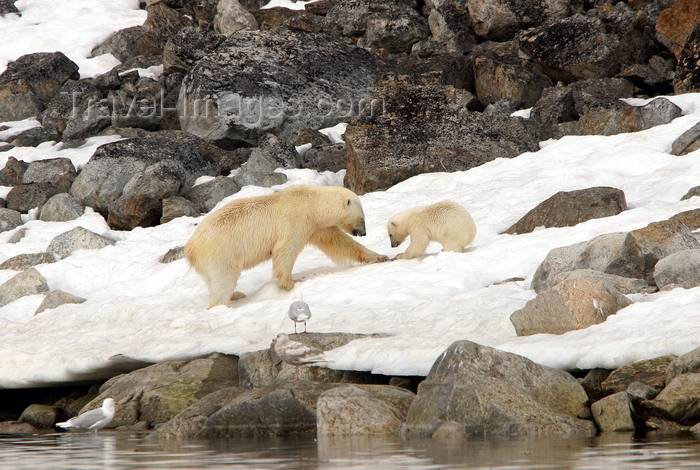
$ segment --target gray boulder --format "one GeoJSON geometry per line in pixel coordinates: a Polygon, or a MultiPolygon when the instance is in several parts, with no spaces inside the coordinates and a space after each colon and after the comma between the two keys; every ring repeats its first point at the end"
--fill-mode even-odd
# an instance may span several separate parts
{"type": "Polygon", "coordinates": [[[464,0],[446,0],[448,1],[430,2],[425,3],[431,7],[428,16],[428,23],[432,35],[431,39],[449,52],[465,53],[470,51],[477,41],[468,9],[468,2],[464,0]]]}
{"type": "Polygon", "coordinates": [[[386,65],[376,56],[341,39],[329,35],[305,33],[294,31],[271,30],[267,31],[242,31],[226,39],[217,49],[197,62],[185,76],[178,104],[181,129],[204,139],[224,145],[243,142],[255,145],[261,136],[270,133],[290,142],[301,129],[330,127],[358,113],[362,103],[368,100],[379,76],[387,69],[386,65]]]}
{"type": "Polygon", "coordinates": [[[518,336],[524,336],[541,333],[559,334],[578,329],[583,329],[606,320],[608,316],[633,303],[616,289],[603,281],[587,278],[564,280],[549,289],[541,291],[521,309],[516,311],[510,316],[510,320],[514,327],[518,336]]]}
{"type": "Polygon", "coordinates": [[[0,172],[0,183],[4,186],[15,186],[22,183],[23,175],[29,164],[23,161],[19,160],[12,156],[9,156],[5,165],[0,172]]]}
{"type": "Polygon", "coordinates": [[[578,269],[571,271],[565,271],[558,274],[554,277],[553,286],[567,280],[585,278],[597,280],[613,287],[623,294],[646,293],[654,292],[656,289],[648,284],[645,280],[625,277],[612,274],[608,274],[603,272],[590,269],[578,269]]]}
{"type": "Polygon", "coordinates": [[[573,226],[588,220],[616,215],[627,209],[624,191],[610,187],[594,187],[581,190],[569,191],[560,191],[544,201],[525,215],[504,233],[519,234],[532,232],[536,228],[541,226],[548,227],[558,227],[573,226]]]}
{"type": "Polygon", "coordinates": [[[29,254],[22,254],[14,256],[8,259],[1,264],[0,265],[0,269],[9,269],[18,271],[22,271],[28,268],[41,264],[48,263],[52,263],[56,261],[56,257],[52,254],[48,253],[33,253],[29,254]]]}
{"type": "Polygon", "coordinates": [[[55,186],[61,192],[67,192],[78,174],[71,160],[67,158],[50,158],[52,159],[41,160],[30,163],[23,175],[22,179],[22,183],[26,184],[35,183],[50,183],[55,186]]]}
{"type": "Polygon", "coordinates": [[[281,140],[272,134],[267,134],[260,139],[257,147],[253,148],[246,164],[242,166],[242,170],[260,173],[272,173],[275,169],[282,168],[301,168],[301,158],[293,145],[287,142],[281,140]]]}
{"type": "Polygon", "coordinates": [[[0,210],[0,232],[3,232],[15,229],[23,224],[21,217],[21,213],[15,210],[2,207],[0,210]]]}
{"type": "Polygon", "coordinates": [[[27,295],[33,295],[47,293],[49,290],[48,284],[41,274],[33,268],[29,268],[14,276],[0,286],[0,307],[4,306],[27,295]]]}
{"type": "Polygon", "coordinates": [[[74,251],[84,249],[100,249],[110,245],[114,245],[115,241],[107,237],[95,233],[82,227],[78,226],[53,238],[46,249],[47,253],[54,254],[60,258],[64,258],[71,255],[74,251]]]}
{"type": "Polygon", "coordinates": [[[241,188],[249,185],[263,187],[270,187],[283,184],[287,181],[287,176],[283,173],[276,172],[270,173],[266,172],[254,171],[245,167],[245,164],[233,177],[234,182],[241,188]]]}
{"type": "Polygon", "coordinates": [[[586,393],[573,376],[563,371],[548,368],[537,364],[523,357],[483,346],[467,341],[459,341],[452,344],[435,362],[427,378],[419,386],[417,396],[411,405],[401,435],[405,437],[430,437],[443,421],[454,421],[463,425],[468,436],[508,436],[512,435],[547,436],[591,436],[595,434],[595,425],[590,421],[583,419],[589,416],[586,393]]]}
{"type": "Polygon", "coordinates": [[[41,404],[32,404],[23,411],[18,420],[18,423],[27,423],[33,426],[34,428],[44,430],[54,429],[54,425],[62,415],[61,410],[54,406],[41,404]]]}
{"type": "Polygon", "coordinates": [[[670,383],[673,379],[682,374],[689,373],[696,373],[700,372],[700,348],[697,349],[678,357],[669,364],[666,370],[666,383],[670,383]]]}
{"type": "Polygon", "coordinates": [[[592,112],[581,117],[578,122],[578,134],[583,135],[611,135],[641,131],[655,126],[669,123],[682,114],[681,109],[666,98],[658,98],[641,107],[627,106],[621,109],[609,109],[592,112]]]}
{"type": "Polygon", "coordinates": [[[68,80],[78,78],[78,66],[60,52],[47,53],[43,52],[21,56],[15,61],[8,64],[6,69],[0,76],[0,122],[21,120],[36,116],[64,83],[68,80]]]}
{"type": "Polygon", "coordinates": [[[128,374],[116,376],[104,383],[100,388],[100,395],[86,405],[83,410],[91,409],[101,405],[104,398],[110,397],[119,403],[115,417],[109,427],[128,426],[136,426],[140,421],[151,427],[168,421],[206,395],[220,389],[237,385],[238,380],[236,362],[236,357],[216,354],[190,361],[172,361],[156,364],[136,370],[128,374]]]}
{"type": "Polygon", "coordinates": [[[310,168],[319,171],[328,171],[337,172],[346,168],[347,164],[346,146],[342,143],[337,144],[328,144],[312,147],[305,152],[302,158],[302,165],[306,168],[310,168]]]}
{"type": "Polygon", "coordinates": [[[84,214],[85,208],[79,201],[68,193],[59,193],[49,198],[42,207],[39,214],[39,219],[43,221],[53,221],[62,222],[76,219],[84,214]]]}
{"type": "Polygon", "coordinates": [[[166,223],[178,217],[185,216],[196,217],[200,212],[198,208],[193,202],[183,197],[177,196],[172,196],[162,200],[162,213],[160,221],[160,225],[166,223]]]}
{"type": "Polygon", "coordinates": [[[79,174],[70,189],[70,194],[84,204],[93,207],[108,218],[111,204],[124,197],[115,208],[119,208],[127,215],[131,214],[127,211],[132,202],[137,203],[139,198],[151,203],[148,207],[147,218],[142,217],[140,223],[154,219],[156,213],[160,219],[160,199],[155,204],[147,198],[168,197],[172,195],[179,195],[191,187],[197,177],[204,175],[216,175],[219,171],[218,161],[228,153],[191,135],[177,131],[162,131],[143,138],[132,138],[103,145],[98,148],[79,174]],[[156,182],[160,176],[167,177],[167,181],[156,182]],[[151,183],[157,184],[157,188],[148,188],[151,183]],[[135,197],[136,201],[130,201],[128,197],[135,197]],[[125,189],[136,191],[130,194],[125,189]]]}
{"type": "Polygon", "coordinates": [[[222,200],[227,197],[238,192],[240,188],[233,178],[223,176],[219,176],[211,180],[193,187],[185,194],[186,198],[191,201],[198,212],[209,212],[222,200]]]}
{"type": "Polygon", "coordinates": [[[318,436],[339,435],[343,436],[362,435],[396,435],[400,425],[404,422],[410,405],[415,397],[414,393],[401,388],[388,386],[364,386],[360,388],[353,385],[347,385],[334,388],[322,393],[319,397],[317,403],[317,432],[318,436]]]}
{"type": "Polygon", "coordinates": [[[534,121],[518,118],[485,115],[479,112],[470,112],[465,106],[471,94],[432,82],[417,84],[411,76],[387,74],[380,82],[373,98],[365,107],[361,115],[352,120],[344,135],[347,151],[347,169],[344,185],[358,194],[384,189],[418,174],[436,171],[455,171],[466,170],[497,158],[511,158],[524,152],[537,150],[544,135],[543,129],[534,121]]]}
{"type": "Polygon", "coordinates": [[[217,9],[213,24],[215,31],[225,36],[229,36],[241,30],[258,30],[258,23],[253,15],[236,0],[220,0],[217,5],[217,9]]]}
{"type": "Polygon", "coordinates": [[[170,38],[166,44],[163,51],[163,67],[165,73],[186,73],[191,66],[208,53],[215,49],[224,41],[225,37],[212,31],[206,29],[195,27],[188,27],[181,30],[170,38]]]}
{"type": "Polygon", "coordinates": [[[700,250],[696,249],[677,251],[661,259],[655,264],[653,275],[654,281],[660,290],[666,286],[678,286],[687,289],[700,286],[700,250]]]}
{"type": "Polygon", "coordinates": [[[551,79],[545,75],[536,71],[531,64],[524,60],[512,57],[499,57],[487,55],[477,55],[474,59],[474,71],[476,95],[483,104],[491,104],[504,99],[521,103],[520,108],[528,108],[533,106],[541,97],[543,90],[553,85],[551,79]]]}
{"type": "Polygon", "coordinates": [[[65,304],[79,304],[84,302],[87,300],[60,290],[52,290],[44,299],[33,315],[36,315],[46,310],[53,309],[65,304]]]}
{"type": "Polygon", "coordinates": [[[653,400],[643,401],[641,404],[646,411],[660,417],[672,420],[683,425],[691,426],[700,422],[700,373],[687,373],[675,377],[653,400]]]}
{"type": "Polygon", "coordinates": [[[618,392],[618,393],[608,396],[596,402],[591,405],[591,412],[596,423],[601,431],[635,432],[635,425],[633,417],[633,406],[631,400],[626,392],[618,392]]]}
{"type": "Polygon", "coordinates": [[[365,33],[363,37],[359,39],[358,45],[369,49],[382,49],[389,53],[395,53],[410,52],[413,45],[419,41],[428,37],[431,33],[426,19],[413,8],[399,4],[390,6],[386,5],[379,5],[372,8],[367,20],[365,33]]]}
{"type": "Polygon", "coordinates": [[[699,121],[673,141],[671,154],[679,156],[691,152],[700,148],[700,123],[699,121]]]}

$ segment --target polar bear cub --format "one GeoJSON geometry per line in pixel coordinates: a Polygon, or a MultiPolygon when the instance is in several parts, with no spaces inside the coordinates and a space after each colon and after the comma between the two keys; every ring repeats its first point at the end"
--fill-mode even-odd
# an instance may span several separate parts
{"type": "Polygon", "coordinates": [[[392,216],[387,225],[387,229],[392,247],[398,247],[409,235],[411,239],[409,246],[405,252],[396,256],[396,259],[412,259],[423,254],[430,241],[436,241],[442,244],[444,251],[462,252],[474,240],[476,233],[476,226],[472,218],[465,208],[453,201],[444,201],[426,206],[416,207],[392,216]]]}

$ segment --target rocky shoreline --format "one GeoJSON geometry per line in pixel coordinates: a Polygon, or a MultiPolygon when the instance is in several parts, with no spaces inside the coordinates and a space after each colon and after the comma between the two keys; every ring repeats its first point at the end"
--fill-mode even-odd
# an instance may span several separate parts
{"type": "MultiPolygon", "coordinates": [[[[0,148],[11,156],[0,173],[0,185],[13,187],[0,207],[0,231],[14,230],[13,241],[21,240],[23,219],[31,210],[43,221],[72,221],[91,206],[115,231],[154,226],[181,216],[200,216],[245,185],[274,186],[287,179],[277,168],[346,169],[345,185],[359,194],[384,189],[425,171],[464,171],[496,158],[509,158],[538,149],[538,142],[567,135],[607,135],[644,130],[680,117],[682,111],[663,96],[638,107],[621,100],[700,91],[700,9],[693,0],[511,2],[507,1],[320,0],[301,11],[262,9],[254,0],[150,0],[142,3],[149,16],[144,25],[121,30],[92,53],[111,53],[124,64],[102,75],[80,80],[77,65],[60,52],[30,54],[12,62],[0,76],[0,123],[36,117],[40,125],[6,137],[0,148]],[[54,141],[72,149],[92,136],[117,135],[127,138],[100,146],[79,172],[65,157],[27,163],[12,157],[12,149],[54,141]],[[348,122],[344,136],[331,139],[317,130],[348,122]],[[212,180],[193,186],[202,175],[212,180]]],[[[600,432],[700,432],[700,349],[680,357],[662,357],[611,369],[562,371],[540,366],[523,357],[460,340],[439,356],[428,377],[391,377],[313,367],[303,368],[302,381],[287,383],[293,371],[268,349],[237,356],[216,355],[148,365],[120,357],[125,373],[101,382],[22,392],[0,389],[0,433],[51,432],[57,422],[99,405],[106,396],[120,402],[112,429],[147,430],[157,439],[348,435],[384,435],[451,440],[503,435],[590,436],[600,432]]],[[[628,295],[700,286],[700,209],[630,232],[609,234],[549,252],[531,282],[538,295],[510,317],[518,335],[565,332],[598,324],[631,302],[628,295]]],[[[0,287],[0,306],[31,294],[47,294],[37,313],[82,299],[63,291],[52,291],[34,266],[69,257],[76,249],[99,249],[116,241],[79,227],[54,238],[45,253],[19,254],[0,266],[19,273],[0,287]]],[[[542,227],[562,227],[628,210],[623,190],[596,187],[553,195],[506,231],[518,235],[542,227]]],[[[293,338],[327,351],[358,338],[356,334],[293,334],[293,338]]],[[[671,154],[680,156],[700,148],[700,123],[675,140],[671,154]]],[[[20,14],[11,2],[0,2],[0,14],[20,14]]],[[[163,263],[182,258],[181,247],[162,256],[163,263]]],[[[700,193],[697,187],[689,188],[685,199],[700,193]]]]}

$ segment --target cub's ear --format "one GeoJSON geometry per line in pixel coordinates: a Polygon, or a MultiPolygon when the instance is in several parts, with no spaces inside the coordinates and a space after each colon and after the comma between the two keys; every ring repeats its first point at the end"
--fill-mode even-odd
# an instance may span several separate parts
{"type": "Polygon", "coordinates": [[[389,222],[391,226],[396,226],[397,224],[393,221],[391,221],[389,222]]]}

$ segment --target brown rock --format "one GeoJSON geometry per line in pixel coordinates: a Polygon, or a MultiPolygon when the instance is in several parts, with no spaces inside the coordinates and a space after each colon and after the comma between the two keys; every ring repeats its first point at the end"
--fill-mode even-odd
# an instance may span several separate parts
{"type": "Polygon", "coordinates": [[[658,38],[679,58],[682,49],[691,33],[696,25],[700,24],[700,3],[695,0],[675,0],[671,7],[664,10],[660,13],[655,26],[658,38]]]}
{"type": "Polygon", "coordinates": [[[666,370],[668,366],[677,356],[662,356],[657,358],[635,362],[614,370],[601,384],[601,388],[606,395],[623,391],[626,391],[629,385],[634,382],[642,382],[658,390],[662,390],[666,382],[666,370]]]}

